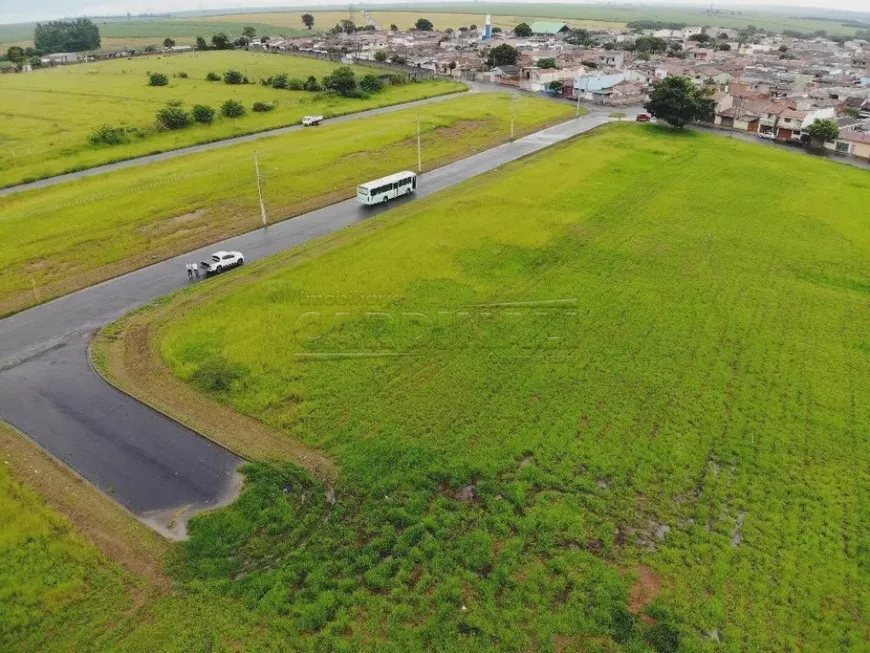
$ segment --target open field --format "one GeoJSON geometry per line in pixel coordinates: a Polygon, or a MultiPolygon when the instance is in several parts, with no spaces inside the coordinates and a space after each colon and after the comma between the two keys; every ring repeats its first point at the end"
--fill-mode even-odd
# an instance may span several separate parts
{"type": "MultiPolygon", "coordinates": [[[[267,212],[273,222],[355,195],[356,184],[416,165],[416,117],[421,118],[423,163],[427,170],[508,140],[510,125],[510,95],[489,93],[450,99],[389,114],[308,129],[216,150],[100,175],[48,188],[23,192],[0,198],[0,229],[5,245],[0,254],[0,315],[19,310],[37,301],[33,285],[43,301],[145,265],[261,226],[253,160],[254,150],[259,152],[267,212]]],[[[572,117],[572,106],[529,96],[514,101],[517,136],[572,117]]]]}
{"type": "MultiPolygon", "coordinates": [[[[652,20],[714,26],[739,29],[750,24],[776,33],[788,29],[807,33],[823,29],[832,35],[854,35],[856,26],[846,25],[843,21],[857,19],[854,12],[831,12],[821,9],[816,10],[819,15],[829,13],[830,17],[824,20],[816,18],[794,15],[798,13],[811,13],[813,9],[783,8],[782,13],[755,11],[745,6],[729,9],[719,8],[712,14],[704,7],[679,7],[632,5],[594,5],[558,3],[473,3],[474,11],[480,15],[487,13],[545,17],[564,20],[570,22],[575,20],[610,21],[625,23],[640,20],[652,20]]],[[[440,12],[450,13],[467,11],[470,5],[461,3],[429,4],[421,3],[416,6],[415,12],[436,14],[440,12]]],[[[865,14],[862,22],[870,23],[870,15],[865,14]]],[[[385,9],[393,9],[386,4],[385,9]]]]}
{"type": "MultiPolygon", "coordinates": [[[[6,101],[0,131],[0,187],[147,154],[298,123],[305,114],[313,113],[334,116],[456,91],[465,88],[457,83],[442,80],[388,87],[382,92],[367,99],[351,99],[298,91],[279,90],[259,85],[232,85],[204,80],[208,72],[222,73],[229,69],[241,70],[252,82],[281,73],[303,78],[312,75],[321,78],[336,68],[336,64],[307,58],[237,51],[227,51],[148,57],[55,68],[24,75],[0,76],[0,91],[6,101]],[[212,125],[198,125],[182,130],[161,132],[154,128],[156,111],[170,101],[182,101],[188,108],[197,103],[218,108],[224,100],[237,99],[249,109],[246,115],[237,119],[218,117],[212,125]],[[116,145],[92,145],[88,139],[93,130],[105,124],[138,130],[129,143],[116,145]],[[148,87],[147,71],[166,73],[171,78],[168,87],[148,87]],[[276,103],[275,111],[258,114],[249,110],[255,101],[276,103]],[[171,77],[183,71],[189,78],[171,77]]],[[[372,70],[356,67],[360,75],[372,70]]]]}
{"type": "Polygon", "coordinates": [[[327,239],[181,293],[158,311],[175,319],[152,325],[165,361],[177,376],[210,397],[330,455],[342,470],[333,506],[316,480],[288,468],[249,467],[249,487],[236,505],[193,521],[191,542],[179,548],[172,573],[198,591],[232,595],[269,621],[279,619],[286,640],[300,648],[335,648],[340,640],[359,650],[788,650],[865,650],[870,640],[865,556],[868,442],[861,436],[870,425],[870,347],[864,326],[870,316],[870,232],[864,204],[870,185],[865,172],[704,134],[674,132],[654,126],[616,125],[453,189],[405,206],[327,239]]]}
{"type": "MultiPolygon", "coordinates": [[[[280,33],[290,36],[302,34],[306,30],[293,26],[283,28],[264,22],[259,16],[254,16],[251,20],[234,22],[192,19],[139,19],[104,21],[94,20],[100,30],[103,49],[115,49],[119,44],[132,47],[150,44],[161,45],[164,38],[171,37],[180,44],[193,43],[199,35],[209,40],[213,34],[223,31],[234,39],[240,36],[245,26],[252,26],[257,30],[257,34],[274,36],[280,33]]],[[[17,44],[27,47],[33,45],[33,33],[35,24],[31,23],[10,25],[0,25],[0,52],[4,53],[10,45],[17,44]]]]}
{"type": "MultiPolygon", "coordinates": [[[[341,20],[348,19],[348,11],[289,11],[269,13],[233,14],[209,17],[215,23],[239,24],[244,25],[246,21],[261,21],[283,28],[304,28],[301,17],[304,13],[311,13],[315,18],[314,31],[329,29],[341,20]]],[[[436,12],[430,17],[436,29],[441,30],[449,28],[457,29],[463,26],[468,27],[473,24],[482,27],[485,20],[485,13],[467,11],[473,6],[465,6],[465,11],[458,11],[454,13],[436,12]]],[[[381,29],[388,30],[393,23],[402,31],[412,28],[419,17],[428,17],[425,11],[407,10],[401,11],[391,11],[375,10],[370,12],[381,29]]],[[[493,13],[492,18],[493,25],[505,29],[511,29],[521,22],[531,23],[535,20],[548,20],[533,12],[520,15],[508,14],[502,9],[493,13]]],[[[599,20],[564,19],[571,23],[572,27],[594,29],[619,29],[625,24],[617,21],[599,20]]],[[[364,26],[365,22],[361,12],[354,12],[354,22],[364,26]]]]}

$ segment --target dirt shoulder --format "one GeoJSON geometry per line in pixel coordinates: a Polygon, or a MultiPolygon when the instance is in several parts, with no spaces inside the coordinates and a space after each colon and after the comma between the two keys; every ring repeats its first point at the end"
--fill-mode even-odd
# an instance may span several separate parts
{"type": "Polygon", "coordinates": [[[50,507],[69,519],[76,531],[93,543],[103,554],[158,590],[168,589],[172,583],[164,571],[163,560],[171,544],[150,528],[136,520],[130,513],[98,489],[30,440],[29,438],[4,422],[0,422],[0,457],[13,478],[36,491],[50,507]]]}
{"type": "Polygon", "coordinates": [[[95,368],[112,385],[247,460],[292,462],[327,480],[334,480],[338,475],[338,468],[333,459],[293,438],[239,413],[228,406],[215,402],[175,377],[162,360],[159,351],[162,332],[169,320],[176,318],[204,298],[200,293],[182,293],[165,302],[152,303],[102,330],[92,344],[91,358],[95,368]]]}

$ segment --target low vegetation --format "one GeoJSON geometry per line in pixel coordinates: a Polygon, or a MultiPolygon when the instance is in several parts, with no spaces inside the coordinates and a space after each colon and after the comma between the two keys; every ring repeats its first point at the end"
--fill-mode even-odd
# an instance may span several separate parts
{"type": "Polygon", "coordinates": [[[331,487],[289,466],[256,464],[247,468],[249,486],[235,506],[193,520],[190,541],[173,557],[172,574],[190,593],[233,596],[271,625],[249,635],[256,640],[280,629],[287,645],[307,649],[404,650],[583,650],[590,641],[600,650],[861,650],[867,643],[867,580],[860,543],[870,535],[863,512],[865,443],[854,435],[868,429],[870,413],[852,398],[870,393],[870,356],[863,327],[870,311],[864,202],[870,183],[861,171],[736,141],[654,127],[620,125],[399,209],[319,243],[251,266],[243,273],[184,291],[162,312],[172,320],[157,327],[159,351],[175,374],[209,396],[334,457],[341,479],[331,487]],[[793,186],[786,199],[767,178],[786,169],[793,186]],[[837,212],[818,198],[837,195],[837,212]]]}
{"type": "MultiPolygon", "coordinates": [[[[443,80],[415,84],[391,85],[381,92],[359,99],[264,88],[250,84],[225,84],[206,81],[206,76],[218,70],[238,72],[242,82],[282,74],[305,80],[314,77],[314,85],[304,88],[309,91],[320,90],[317,81],[335,72],[336,64],[314,59],[237,51],[213,51],[179,55],[146,57],[56,68],[31,74],[0,76],[0,91],[7,107],[0,125],[0,187],[124,159],[296,123],[306,114],[338,115],[463,90],[463,85],[443,80]],[[244,120],[215,120],[208,129],[193,125],[189,129],[160,131],[155,124],[155,115],[168,101],[217,107],[230,98],[250,107],[255,101],[274,103],[276,111],[248,115],[244,120]],[[134,138],[94,141],[89,137],[104,124],[120,128],[134,138]],[[169,76],[182,65],[188,77],[169,76]],[[152,77],[164,86],[148,87],[152,77]]],[[[359,67],[352,69],[357,78],[383,71],[359,67]]]]}
{"type": "MultiPolygon", "coordinates": [[[[0,197],[5,246],[0,251],[0,315],[18,310],[35,302],[34,284],[42,301],[149,263],[260,226],[259,207],[254,179],[253,152],[259,150],[267,212],[274,222],[354,194],[357,183],[416,165],[416,115],[421,117],[423,162],[427,169],[507,140],[510,132],[508,95],[487,94],[446,99],[429,105],[322,127],[121,171],[48,188],[0,197]]],[[[515,106],[516,130],[521,134],[573,116],[571,107],[527,97],[515,106]]],[[[212,107],[164,107],[165,119],[176,125],[191,119],[207,124],[215,116],[212,107]]],[[[203,130],[219,129],[219,120],[244,122],[277,113],[278,109],[268,113],[251,112],[242,118],[222,118],[203,130]]],[[[234,99],[224,112],[245,113],[245,106],[234,99]]],[[[191,127],[166,134],[182,134],[199,128],[191,127]]]]}

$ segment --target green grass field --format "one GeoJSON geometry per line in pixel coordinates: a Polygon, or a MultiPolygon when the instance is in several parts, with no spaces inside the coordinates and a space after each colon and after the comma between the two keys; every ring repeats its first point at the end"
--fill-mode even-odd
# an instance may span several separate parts
{"type": "Polygon", "coordinates": [[[341,503],[333,510],[318,505],[310,531],[296,524],[304,510],[279,472],[256,471],[250,492],[234,508],[199,520],[183,557],[189,577],[214,587],[258,563],[272,568],[227,589],[258,606],[296,614],[295,627],[389,639],[411,650],[460,641],[465,650],[544,648],[558,636],[585,650],[612,650],[642,640],[664,651],[678,632],[684,650],[714,650],[713,634],[730,650],[864,650],[869,644],[866,499],[869,411],[859,399],[870,392],[870,343],[865,326],[870,315],[870,227],[864,205],[870,186],[865,172],[706,135],[622,125],[380,217],[315,257],[283,256],[247,271],[250,284],[231,279],[187,294],[198,297],[164,335],[161,351],[176,373],[212,396],[335,456],[342,470],[341,503]],[[639,563],[652,568],[663,592],[649,609],[657,627],[627,613],[627,571],[639,563]],[[288,529],[307,542],[331,542],[323,559],[309,545],[301,557],[283,538],[288,529]],[[320,510],[335,515],[324,526],[320,510]]]}
{"type": "MultiPolygon", "coordinates": [[[[464,89],[457,83],[442,80],[391,87],[368,99],[348,99],[297,91],[278,90],[256,84],[259,79],[287,72],[291,77],[324,76],[336,68],[336,64],[307,58],[237,51],[224,51],[138,58],[63,67],[22,75],[0,76],[0,91],[5,99],[0,134],[0,187],[115,161],[296,123],[306,114],[340,115],[464,89]],[[218,109],[222,102],[231,98],[239,100],[249,109],[247,114],[239,119],[219,118],[211,125],[200,125],[177,131],[160,132],[155,129],[155,112],[169,101],[181,101],[188,107],[200,102],[218,109]],[[90,144],[89,137],[93,130],[105,124],[137,128],[143,137],[133,136],[130,143],[112,146],[90,144]],[[221,74],[230,68],[242,71],[255,84],[235,86],[204,80],[209,71],[221,74]],[[148,87],[148,72],[162,72],[172,79],[167,87],[148,87]],[[257,101],[277,103],[275,111],[254,114],[249,107],[257,101]],[[183,71],[189,78],[171,78],[183,71]]],[[[371,70],[357,67],[360,75],[371,70]]]]}
{"type": "MultiPolygon", "coordinates": [[[[253,160],[254,150],[258,151],[268,214],[273,222],[353,195],[358,183],[416,165],[416,116],[421,116],[423,161],[427,169],[505,141],[509,135],[509,95],[488,93],[462,96],[388,114],[320,127],[105,174],[47,188],[0,197],[0,229],[5,245],[0,254],[0,316],[36,303],[35,284],[40,302],[153,262],[261,226],[253,160]]],[[[524,133],[574,116],[570,105],[523,96],[514,105],[518,133],[524,133]]],[[[426,88],[418,85],[403,88],[426,88]]]]}
{"type": "MultiPolygon", "coordinates": [[[[61,621],[35,603],[47,590],[37,587],[30,602],[5,594],[32,635],[24,644],[0,621],[0,646],[68,650],[84,640],[101,650],[156,650],[567,651],[866,650],[868,616],[866,431],[870,414],[860,399],[870,391],[870,344],[864,326],[870,313],[870,234],[864,205],[870,183],[862,171],[705,134],[672,132],[655,126],[615,125],[312,244],[178,294],[159,345],[174,372],[204,392],[333,455],[342,469],[333,504],[321,483],[287,465],[250,465],[246,490],[233,506],[192,521],[190,542],[178,546],[167,562],[178,587],[114,621],[101,619],[127,607],[123,582],[104,569],[109,581],[78,584],[82,619],[61,621]]],[[[7,549],[17,568],[0,565],[0,572],[24,584],[29,572],[63,561],[68,540],[56,538],[36,556],[18,554],[33,543],[18,533],[33,500],[6,490],[7,549]]]]}

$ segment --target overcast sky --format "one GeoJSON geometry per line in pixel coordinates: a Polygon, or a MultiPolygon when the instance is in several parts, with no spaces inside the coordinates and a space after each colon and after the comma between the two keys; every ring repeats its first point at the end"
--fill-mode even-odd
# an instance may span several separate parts
{"type": "MultiPolygon", "coordinates": [[[[290,0],[29,0],[25,3],[12,0],[0,0],[0,22],[7,23],[50,19],[68,16],[91,15],[122,15],[128,12],[133,14],[206,9],[229,9],[236,10],[247,7],[289,6],[294,4],[310,6],[347,6],[348,2],[340,0],[310,0],[295,3],[290,0]]],[[[826,9],[840,9],[870,12],[870,0],[764,0],[760,3],[749,3],[730,0],[715,0],[714,5],[721,8],[742,6],[748,10],[759,5],[791,7],[822,7],[826,9]]],[[[634,0],[633,5],[664,5],[663,0],[634,0]]],[[[709,7],[709,2],[683,2],[672,0],[666,4],[698,4],[709,7]]],[[[539,0],[543,2],[552,3],[559,0],[539,0]]],[[[537,0],[522,0],[527,3],[537,0]]]]}

